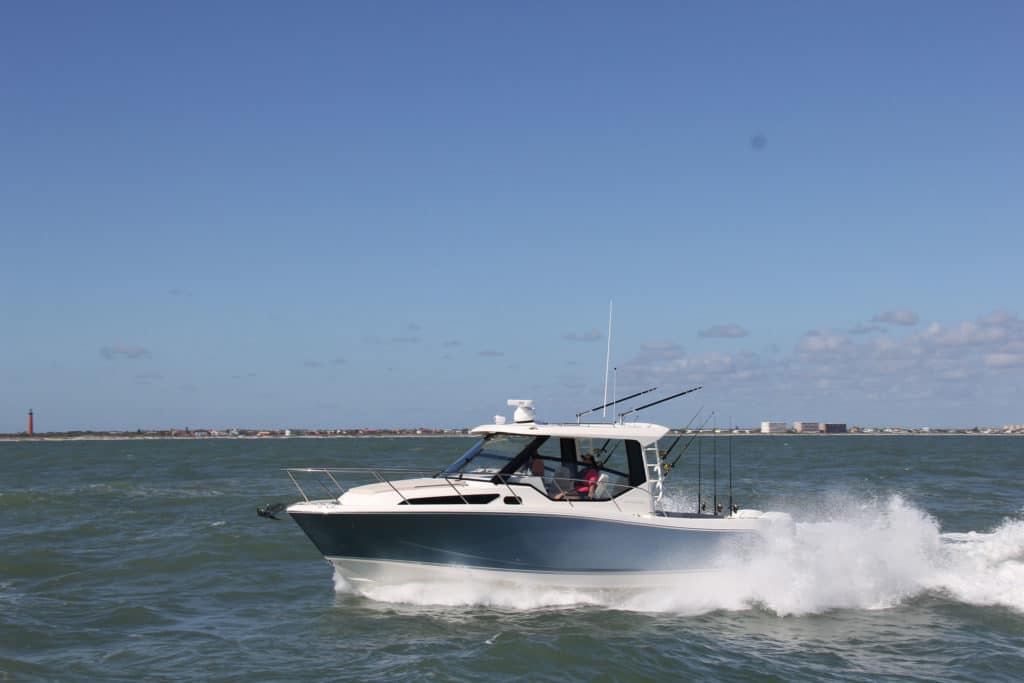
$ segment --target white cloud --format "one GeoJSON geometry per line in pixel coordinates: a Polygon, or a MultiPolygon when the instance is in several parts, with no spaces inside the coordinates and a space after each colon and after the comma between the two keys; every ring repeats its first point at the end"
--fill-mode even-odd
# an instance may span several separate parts
{"type": "Polygon", "coordinates": [[[889,311],[874,315],[870,321],[875,322],[893,324],[907,326],[912,326],[918,324],[919,318],[918,313],[904,309],[889,311]]]}
{"type": "Polygon", "coordinates": [[[922,335],[922,339],[938,346],[948,346],[952,347],[967,346],[983,346],[1010,340],[1011,330],[1006,326],[987,325],[981,326],[973,322],[966,321],[952,327],[944,327],[936,323],[929,326],[922,335]]]}
{"type": "Polygon", "coordinates": [[[858,324],[848,330],[849,334],[859,335],[877,332],[884,333],[888,331],[884,326],[880,325],[858,324]]]}
{"type": "Polygon", "coordinates": [[[995,311],[995,312],[982,316],[978,318],[978,324],[986,326],[1006,326],[1019,329],[1024,322],[1015,315],[1006,311],[995,311]]]}
{"type": "Polygon", "coordinates": [[[1014,314],[1000,313],[946,325],[936,323],[912,334],[865,337],[834,330],[809,330],[791,349],[773,353],[713,353],[689,356],[672,341],[643,346],[633,359],[619,367],[620,386],[648,384],[663,386],[694,381],[727,395],[767,406],[788,405],[795,412],[826,412],[833,406],[844,414],[854,407],[863,415],[886,416],[897,421],[909,415],[945,415],[945,423],[951,423],[993,396],[1004,395],[1023,378],[1017,374],[1024,371],[1024,321],[1014,314]]]}
{"type": "Polygon", "coordinates": [[[806,333],[800,342],[798,347],[800,351],[812,354],[827,352],[836,352],[841,350],[848,343],[846,339],[840,335],[817,330],[813,330],[806,333]]]}
{"type": "Polygon", "coordinates": [[[387,338],[383,338],[373,335],[368,335],[363,337],[363,342],[368,344],[381,346],[390,345],[415,344],[421,341],[420,337],[413,335],[400,335],[387,338]]]}
{"type": "Polygon", "coordinates": [[[642,345],[640,353],[637,360],[641,362],[647,360],[677,360],[685,358],[686,353],[682,347],[673,342],[656,342],[642,345]]]}
{"type": "Polygon", "coordinates": [[[336,357],[325,362],[317,359],[308,359],[303,362],[304,367],[312,369],[317,369],[329,366],[335,366],[335,367],[343,365],[347,363],[346,359],[342,357],[336,357]]]}
{"type": "Polygon", "coordinates": [[[987,354],[984,357],[984,362],[987,367],[994,368],[1004,368],[1024,366],[1024,354],[1020,353],[1009,353],[1002,352],[987,354]]]}
{"type": "Polygon", "coordinates": [[[149,358],[151,354],[148,350],[142,347],[129,345],[114,345],[101,348],[99,353],[108,360],[123,359],[140,359],[149,358]]]}
{"type": "Polygon", "coordinates": [[[699,332],[699,337],[712,338],[740,338],[749,336],[750,332],[742,326],[734,324],[718,324],[699,332]]]}
{"type": "Polygon", "coordinates": [[[593,342],[602,339],[602,334],[596,327],[581,333],[577,333],[573,332],[564,334],[562,339],[570,341],[593,342]]]}

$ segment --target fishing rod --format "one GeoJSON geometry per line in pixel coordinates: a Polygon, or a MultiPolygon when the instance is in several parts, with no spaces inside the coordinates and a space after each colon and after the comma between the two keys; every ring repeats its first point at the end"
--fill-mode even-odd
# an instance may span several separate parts
{"type": "Polygon", "coordinates": [[[669,473],[688,450],[688,449],[703,430],[706,425],[715,415],[715,411],[712,411],[704,420],[691,437],[684,447],[672,463],[665,463],[663,467],[666,474],[669,473]]]}
{"type": "Polygon", "coordinates": [[[700,515],[704,509],[704,505],[702,499],[702,441],[698,441],[697,477],[698,483],[697,514],[700,515]]]}
{"type": "Polygon", "coordinates": [[[652,388],[632,394],[632,395],[608,402],[594,408],[576,413],[576,417],[578,422],[582,416],[617,404],[657,390],[657,386],[652,388]]]}
{"type": "Polygon", "coordinates": [[[663,451],[660,455],[661,459],[666,459],[681,439],[683,432],[687,431],[692,423],[698,416],[703,409],[702,405],[686,425],[680,432],[671,444],[667,450],[663,451]]]}
{"type": "Polygon", "coordinates": [[[733,498],[733,479],[732,456],[732,435],[730,432],[729,441],[729,453],[728,457],[729,469],[729,507],[730,513],[734,514],[737,511],[734,509],[733,498]]]}
{"type": "Polygon", "coordinates": [[[717,516],[720,511],[720,508],[717,501],[717,464],[718,460],[717,447],[718,434],[717,433],[717,428],[714,429],[713,444],[713,513],[717,516]]]}
{"type": "Polygon", "coordinates": [[[618,415],[618,420],[622,421],[623,417],[629,414],[637,412],[693,392],[702,389],[702,386],[698,386],[693,388],[685,390],[664,398],[623,412],[618,415]]]}

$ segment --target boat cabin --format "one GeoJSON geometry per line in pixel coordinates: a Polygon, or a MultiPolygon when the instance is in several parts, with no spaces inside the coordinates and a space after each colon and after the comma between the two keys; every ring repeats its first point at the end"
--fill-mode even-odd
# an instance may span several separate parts
{"type": "Polygon", "coordinates": [[[411,474],[415,471],[354,468],[345,470],[288,469],[303,497],[309,500],[295,476],[304,474],[323,475],[341,494],[333,502],[347,507],[386,508],[393,506],[512,505],[527,509],[568,509],[581,502],[592,512],[649,514],[655,511],[663,491],[663,469],[657,441],[669,431],[666,427],[648,423],[552,424],[534,422],[532,411],[516,410],[516,423],[508,424],[499,415],[494,422],[470,430],[481,438],[445,470],[426,476],[399,479],[394,475],[411,474]],[[370,476],[376,482],[344,488],[335,478],[334,474],[370,476]]]}
{"type": "Polygon", "coordinates": [[[660,494],[661,472],[657,455],[657,440],[668,431],[664,426],[646,424],[541,424],[532,423],[509,425],[499,423],[477,427],[472,432],[483,436],[470,449],[438,476],[450,479],[485,481],[500,485],[529,485],[551,500],[582,501],[598,501],[615,499],[632,490],[645,488],[644,498],[660,494]],[[650,479],[657,486],[646,487],[650,479]]]}

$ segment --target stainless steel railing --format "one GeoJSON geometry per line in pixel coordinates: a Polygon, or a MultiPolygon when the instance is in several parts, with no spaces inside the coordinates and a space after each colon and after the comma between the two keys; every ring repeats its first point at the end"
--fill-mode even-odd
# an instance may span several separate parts
{"type": "MultiPolygon", "coordinates": [[[[325,490],[330,498],[337,499],[346,492],[346,487],[341,484],[335,474],[354,476],[363,476],[369,479],[366,483],[378,482],[386,484],[405,501],[408,500],[392,482],[396,475],[404,475],[400,478],[408,478],[408,474],[434,478],[441,473],[436,470],[408,469],[404,468],[287,468],[286,472],[306,502],[311,501],[299,479],[304,475],[316,475],[311,478],[325,490]],[[328,481],[333,488],[327,485],[328,481]]],[[[453,485],[458,495],[457,488],[453,485]]]]}
{"type": "MultiPolygon", "coordinates": [[[[417,476],[427,477],[445,482],[464,503],[469,503],[459,487],[459,482],[472,481],[494,482],[495,476],[508,490],[510,495],[517,496],[514,486],[528,486],[538,490],[534,484],[522,475],[501,475],[494,472],[461,473],[457,476],[445,476],[441,471],[403,468],[286,468],[286,472],[306,503],[312,500],[306,489],[311,482],[323,489],[329,500],[336,502],[347,490],[359,485],[374,483],[387,484],[406,504],[410,500],[394,482],[417,476]],[[363,480],[356,484],[344,486],[339,479],[346,480],[352,478],[363,480]]],[[[544,480],[544,488],[540,492],[550,498],[567,502],[571,506],[582,501],[590,502],[609,501],[621,512],[621,507],[616,499],[628,491],[640,491],[650,498],[653,510],[654,496],[644,485],[634,486],[617,482],[603,482],[608,494],[592,501],[576,496],[577,488],[590,482],[584,479],[567,477],[556,477],[544,480]]]]}

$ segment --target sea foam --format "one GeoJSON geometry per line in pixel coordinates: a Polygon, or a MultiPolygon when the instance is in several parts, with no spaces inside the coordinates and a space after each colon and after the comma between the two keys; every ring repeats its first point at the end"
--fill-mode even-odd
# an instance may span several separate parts
{"type": "Polygon", "coordinates": [[[696,614],[717,610],[764,609],[782,616],[820,613],[835,609],[882,609],[894,607],[913,597],[927,593],[972,605],[998,605],[1024,612],[1024,520],[1007,519],[989,533],[942,533],[938,521],[897,494],[870,502],[840,497],[825,500],[812,512],[803,513],[815,521],[801,521],[799,515],[793,527],[779,527],[755,543],[726,548],[712,560],[718,571],[680,576],[678,585],[670,589],[621,591],[540,588],[536,586],[417,583],[393,586],[351,585],[335,575],[335,587],[338,592],[354,592],[379,601],[423,605],[464,606],[474,605],[515,609],[557,608],[588,605],[638,611],[696,614]]]}

